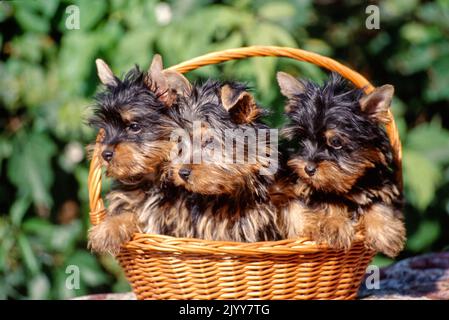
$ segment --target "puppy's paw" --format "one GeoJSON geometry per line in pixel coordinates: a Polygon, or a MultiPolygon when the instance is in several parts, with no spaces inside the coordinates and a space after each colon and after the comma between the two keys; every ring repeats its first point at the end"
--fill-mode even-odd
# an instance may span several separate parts
{"type": "Polygon", "coordinates": [[[120,249],[123,244],[131,240],[134,233],[138,231],[135,215],[132,213],[126,212],[124,213],[107,217],[104,221],[97,225],[92,227],[89,231],[88,238],[88,247],[93,251],[100,253],[109,253],[115,256],[120,252],[120,249]]]}
{"type": "Polygon", "coordinates": [[[346,208],[334,207],[329,207],[326,211],[317,213],[315,213],[315,227],[313,227],[311,223],[309,230],[314,231],[309,235],[313,240],[319,243],[328,245],[331,249],[342,249],[347,250],[350,248],[354,238],[355,232],[354,224],[348,215],[346,208]]]}
{"type": "Polygon", "coordinates": [[[381,252],[390,257],[395,257],[403,250],[406,238],[406,232],[404,224],[402,220],[395,212],[393,208],[380,204],[375,204],[361,216],[361,226],[365,231],[365,243],[367,247],[377,252],[381,252]]]}

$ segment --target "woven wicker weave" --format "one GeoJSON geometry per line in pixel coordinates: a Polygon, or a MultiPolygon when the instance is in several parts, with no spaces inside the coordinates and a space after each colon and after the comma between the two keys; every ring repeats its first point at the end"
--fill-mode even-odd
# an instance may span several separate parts
{"type": "MultiPolygon", "coordinates": [[[[213,241],[169,237],[169,236],[146,234],[135,234],[133,240],[124,245],[118,258],[134,291],[139,299],[351,299],[355,297],[366,268],[375,253],[364,248],[362,236],[358,236],[349,251],[332,250],[305,239],[296,239],[271,242],[245,243],[213,241]]],[[[260,56],[286,57],[312,63],[321,67],[337,72],[368,93],[375,89],[363,76],[347,67],[329,58],[299,49],[268,46],[256,46],[228,50],[207,54],[168,68],[184,73],[208,65],[231,60],[260,56]]],[[[104,219],[105,213],[104,203],[101,197],[102,171],[98,146],[94,151],[90,167],[88,182],[90,202],[90,219],[92,224],[98,224],[104,219]]],[[[390,121],[386,127],[394,152],[394,158],[397,164],[397,177],[399,185],[402,185],[401,160],[401,145],[393,116],[389,113],[390,121]]],[[[97,138],[97,146],[102,137],[100,133],[97,138]]]]}

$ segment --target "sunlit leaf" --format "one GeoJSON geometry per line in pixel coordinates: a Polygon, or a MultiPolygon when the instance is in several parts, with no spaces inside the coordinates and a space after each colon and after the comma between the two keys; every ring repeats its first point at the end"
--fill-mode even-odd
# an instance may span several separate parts
{"type": "Polygon", "coordinates": [[[27,1],[17,1],[13,2],[16,10],[15,17],[23,29],[27,31],[43,33],[47,33],[50,28],[50,24],[49,17],[41,14],[39,11],[40,8],[35,5],[39,2],[27,1]],[[33,2],[34,4],[29,4],[33,2]]]}
{"type": "Polygon", "coordinates": [[[56,150],[54,143],[46,134],[35,133],[23,141],[18,140],[14,151],[8,164],[8,176],[12,183],[14,183],[22,196],[31,196],[35,205],[40,206],[50,207],[53,202],[49,193],[49,189],[52,185],[54,176],[50,161],[56,150]]]}
{"type": "Polygon", "coordinates": [[[431,203],[435,196],[435,191],[441,179],[441,169],[434,163],[419,152],[408,149],[404,149],[403,156],[403,165],[405,185],[407,189],[407,200],[420,210],[424,210],[431,203]]]}
{"type": "Polygon", "coordinates": [[[442,35],[439,29],[432,26],[427,26],[423,24],[413,22],[405,25],[401,28],[401,35],[411,43],[416,45],[430,42],[436,39],[442,35]]]}
{"type": "Polygon", "coordinates": [[[262,6],[258,12],[261,17],[271,20],[276,21],[281,21],[286,19],[295,15],[296,11],[294,5],[288,2],[284,1],[279,1],[275,2],[269,2],[262,6]]]}
{"type": "Polygon", "coordinates": [[[122,76],[125,71],[128,70],[134,66],[134,64],[138,64],[144,71],[149,65],[153,55],[151,44],[156,34],[154,30],[148,29],[150,30],[137,30],[127,33],[126,36],[121,39],[112,58],[112,65],[118,70],[123,70],[117,75],[122,76]]]}
{"type": "Polygon", "coordinates": [[[382,1],[380,4],[380,10],[382,18],[388,20],[392,19],[396,19],[411,12],[418,4],[418,0],[389,0],[387,1],[382,1]]]}
{"type": "Polygon", "coordinates": [[[422,124],[414,128],[408,133],[406,143],[407,147],[419,152],[424,156],[434,162],[441,164],[449,163],[449,131],[442,128],[441,123],[435,121],[422,124]]]}
{"type": "Polygon", "coordinates": [[[99,22],[105,14],[107,9],[107,1],[77,0],[73,3],[79,6],[80,12],[80,28],[84,28],[82,29],[85,30],[92,28],[95,24],[99,22]]]}

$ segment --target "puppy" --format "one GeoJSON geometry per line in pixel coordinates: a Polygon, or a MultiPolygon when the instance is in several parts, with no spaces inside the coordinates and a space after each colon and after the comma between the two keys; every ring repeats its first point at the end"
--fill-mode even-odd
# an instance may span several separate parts
{"type": "MultiPolygon", "coordinates": [[[[164,113],[175,103],[177,95],[173,73],[162,71],[162,61],[160,56],[156,55],[147,73],[142,72],[136,67],[126,74],[123,80],[118,79],[101,59],[96,61],[99,78],[105,86],[105,90],[96,96],[97,103],[94,116],[90,120],[90,124],[98,129],[102,130],[101,153],[106,169],[106,175],[115,180],[115,187],[107,196],[108,205],[106,219],[89,230],[88,245],[95,252],[108,252],[115,255],[119,252],[121,245],[131,239],[133,234],[141,229],[138,222],[137,211],[142,205],[150,191],[159,180],[161,166],[168,158],[172,145],[168,138],[172,127],[164,113]]],[[[183,77],[179,75],[180,80],[184,81],[183,77]]]]}
{"type": "Polygon", "coordinates": [[[170,159],[164,167],[162,179],[164,183],[158,192],[148,198],[145,205],[139,214],[146,227],[145,232],[164,234],[179,237],[192,237],[210,240],[248,242],[274,240],[280,239],[280,232],[277,227],[277,217],[275,208],[270,202],[268,190],[273,181],[272,165],[277,166],[277,146],[265,143],[270,133],[267,127],[260,122],[259,118],[263,111],[256,103],[244,85],[236,83],[223,83],[216,81],[208,81],[201,85],[187,86],[182,91],[186,93],[179,100],[177,104],[168,109],[168,116],[176,123],[171,140],[176,142],[176,147],[171,153],[170,159]]]}
{"type": "Polygon", "coordinates": [[[384,128],[388,120],[387,114],[394,92],[393,86],[385,85],[375,89],[371,94],[365,95],[362,90],[351,88],[346,80],[335,74],[322,86],[306,81],[299,81],[285,73],[279,71],[277,78],[282,94],[287,97],[286,112],[290,122],[283,130],[283,134],[288,140],[293,151],[288,155],[287,170],[290,174],[279,179],[276,194],[283,190],[285,205],[280,206],[284,234],[289,238],[298,237],[308,237],[319,243],[324,243],[333,248],[349,248],[357,231],[364,231],[366,247],[392,257],[397,255],[403,248],[405,240],[405,230],[402,213],[402,196],[394,176],[395,165],[393,161],[392,148],[384,128]]]}

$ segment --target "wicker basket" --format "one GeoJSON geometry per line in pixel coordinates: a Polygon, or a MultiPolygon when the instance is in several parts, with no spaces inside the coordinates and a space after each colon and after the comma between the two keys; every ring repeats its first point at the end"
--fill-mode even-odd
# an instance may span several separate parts
{"type": "MultiPolygon", "coordinates": [[[[354,299],[366,268],[375,253],[364,248],[362,236],[358,236],[349,251],[333,250],[305,239],[298,239],[269,242],[247,243],[227,242],[180,238],[150,234],[135,234],[133,240],[124,245],[118,259],[126,274],[138,299],[354,299]]],[[[374,88],[364,77],[347,67],[329,58],[299,49],[267,46],[255,46],[210,53],[168,68],[184,73],[200,67],[230,60],[261,56],[271,56],[286,57],[308,62],[337,72],[368,93],[374,88]]],[[[100,223],[106,214],[101,194],[102,169],[98,146],[94,151],[89,174],[90,220],[93,225],[100,223]]],[[[390,112],[390,121],[386,128],[394,150],[395,160],[398,166],[397,177],[400,186],[402,181],[401,170],[401,146],[396,126],[393,117],[390,112]]],[[[97,146],[101,138],[97,136],[97,146]]]]}

